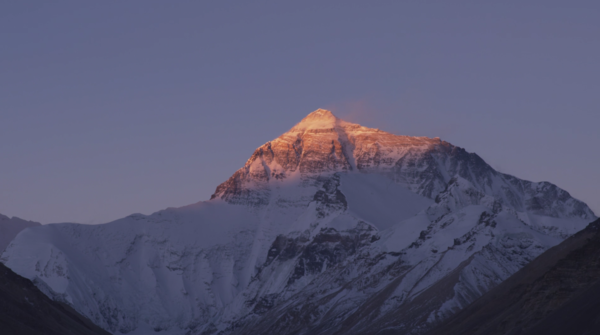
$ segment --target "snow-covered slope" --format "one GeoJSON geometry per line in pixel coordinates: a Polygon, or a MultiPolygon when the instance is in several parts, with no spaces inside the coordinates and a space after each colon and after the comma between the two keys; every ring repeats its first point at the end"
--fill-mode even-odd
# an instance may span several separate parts
{"type": "Polygon", "coordinates": [[[0,333],[4,335],[109,335],[109,333],[94,324],[74,311],[68,306],[62,303],[51,300],[43,293],[29,280],[19,276],[2,264],[0,264],[0,333]]]}
{"type": "Polygon", "coordinates": [[[345,122],[326,110],[316,110],[280,137],[259,147],[243,167],[217,189],[211,200],[180,208],[171,208],[146,216],[137,214],[103,225],[54,224],[30,229],[20,234],[2,256],[2,261],[16,272],[32,280],[51,297],[69,302],[81,313],[113,333],[146,334],[153,331],[171,334],[298,334],[419,333],[470,303],[546,250],[587,225],[595,216],[587,206],[551,183],[532,183],[495,171],[478,156],[437,138],[399,136],[345,122]]]}
{"type": "Polygon", "coordinates": [[[585,335],[600,334],[600,266],[600,220],[596,220],[558,245],[548,250],[470,305],[432,330],[427,332],[428,335],[503,335],[508,334],[531,335],[585,335]]]}
{"type": "Polygon", "coordinates": [[[4,251],[8,245],[15,237],[18,233],[27,228],[41,225],[39,222],[28,221],[15,217],[10,218],[4,215],[0,214],[0,252],[4,251]]]}

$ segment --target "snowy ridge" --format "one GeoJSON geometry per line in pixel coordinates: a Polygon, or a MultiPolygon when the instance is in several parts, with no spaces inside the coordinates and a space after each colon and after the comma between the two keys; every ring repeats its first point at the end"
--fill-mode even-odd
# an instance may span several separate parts
{"type": "Polygon", "coordinates": [[[405,334],[423,331],[462,308],[546,250],[587,225],[596,215],[585,205],[551,183],[532,183],[495,171],[478,156],[437,138],[399,136],[339,120],[330,111],[316,110],[282,136],[259,147],[242,168],[217,188],[210,201],[179,208],[171,208],[148,216],[136,215],[102,225],[55,224],[30,229],[20,234],[2,256],[2,261],[16,272],[35,281],[51,297],[69,302],[75,309],[112,333],[146,334],[150,331],[167,334],[379,334],[389,330],[405,334]]]}
{"type": "Polygon", "coordinates": [[[28,221],[15,217],[10,218],[4,215],[0,214],[0,252],[5,250],[5,249],[18,233],[27,228],[41,225],[38,222],[28,221]]]}

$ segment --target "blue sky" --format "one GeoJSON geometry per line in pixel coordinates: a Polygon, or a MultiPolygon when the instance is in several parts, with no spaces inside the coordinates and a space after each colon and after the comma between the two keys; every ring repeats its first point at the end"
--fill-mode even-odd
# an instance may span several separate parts
{"type": "Polygon", "coordinates": [[[0,213],[43,222],[103,223],[136,212],[147,214],[171,206],[181,206],[209,198],[216,186],[244,164],[255,148],[285,132],[312,110],[325,107],[344,119],[398,134],[440,137],[481,156],[496,169],[528,180],[553,182],[589,204],[596,213],[600,213],[600,135],[597,128],[600,117],[600,3],[592,1],[511,1],[479,3],[462,1],[338,1],[267,2],[263,1],[175,2],[171,1],[33,2],[4,1],[0,6],[0,213]]]}

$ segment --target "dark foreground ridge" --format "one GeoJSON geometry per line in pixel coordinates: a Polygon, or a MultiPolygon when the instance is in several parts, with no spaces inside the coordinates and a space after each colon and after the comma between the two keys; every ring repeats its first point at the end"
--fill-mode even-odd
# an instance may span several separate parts
{"type": "Polygon", "coordinates": [[[585,229],[544,253],[512,276],[467,307],[439,327],[428,333],[428,335],[539,335],[583,335],[600,334],[600,220],[596,220],[585,229]]]}
{"type": "Polygon", "coordinates": [[[65,304],[51,300],[38,289],[31,281],[16,274],[0,262],[0,334],[6,335],[109,335],[109,333],[98,327],[65,304]]]}

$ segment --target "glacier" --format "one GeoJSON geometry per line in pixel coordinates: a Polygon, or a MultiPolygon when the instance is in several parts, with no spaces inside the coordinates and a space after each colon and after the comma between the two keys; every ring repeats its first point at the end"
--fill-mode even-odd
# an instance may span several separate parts
{"type": "Polygon", "coordinates": [[[218,187],[210,200],[178,208],[169,208],[150,215],[135,214],[100,226],[66,223],[45,225],[24,230],[10,243],[0,260],[21,276],[31,279],[48,297],[65,302],[103,328],[115,334],[420,334],[451,316],[541,254],[597,218],[588,206],[549,182],[529,182],[494,170],[477,155],[437,138],[400,136],[341,120],[325,109],[315,110],[282,136],[259,147],[242,168],[218,187]]]}

